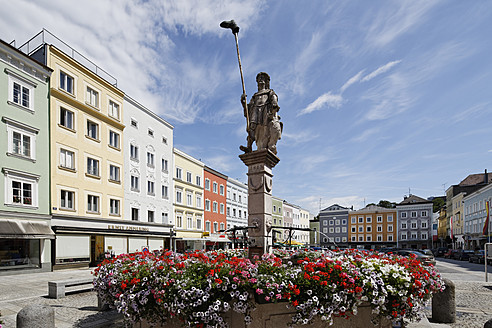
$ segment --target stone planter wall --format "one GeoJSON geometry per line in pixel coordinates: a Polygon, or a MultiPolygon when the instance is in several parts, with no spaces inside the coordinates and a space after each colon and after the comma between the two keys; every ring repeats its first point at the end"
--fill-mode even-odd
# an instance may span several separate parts
{"type": "MultiPolygon", "coordinates": [[[[257,304],[256,309],[251,312],[252,322],[249,326],[245,324],[243,315],[232,311],[227,312],[224,316],[224,320],[228,323],[230,328],[276,328],[287,327],[290,322],[295,312],[295,308],[287,308],[286,303],[271,303],[269,304],[257,304]]],[[[378,328],[392,328],[392,322],[383,318],[378,325],[374,325],[370,322],[373,317],[372,310],[370,305],[362,305],[358,307],[358,314],[354,316],[350,316],[349,319],[339,318],[334,318],[334,324],[328,327],[338,328],[367,328],[371,327],[378,328]]],[[[158,325],[153,327],[160,328],[172,328],[181,327],[182,323],[178,319],[169,320],[164,324],[158,325]]],[[[301,327],[324,328],[329,326],[327,322],[316,319],[312,325],[300,325],[295,327],[301,327]]],[[[132,327],[135,328],[151,328],[152,326],[145,322],[139,322],[132,327]]]]}

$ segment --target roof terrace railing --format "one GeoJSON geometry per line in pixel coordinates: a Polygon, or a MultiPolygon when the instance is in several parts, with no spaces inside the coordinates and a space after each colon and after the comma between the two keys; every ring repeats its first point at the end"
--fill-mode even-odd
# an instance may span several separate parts
{"type": "Polygon", "coordinates": [[[98,66],[90,60],[71,47],[63,41],[47,30],[43,28],[44,29],[18,48],[18,49],[28,55],[30,55],[36,51],[45,44],[50,44],[54,46],[103,79],[117,88],[117,79],[98,66]]]}

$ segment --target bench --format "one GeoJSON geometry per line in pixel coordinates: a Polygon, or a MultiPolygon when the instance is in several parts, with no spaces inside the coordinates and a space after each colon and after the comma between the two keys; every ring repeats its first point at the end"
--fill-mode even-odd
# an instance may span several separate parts
{"type": "Polygon", "coordinates": [[[70,291],[78,290],[76,291],[85,290],[89,290],[93,288],[93,278],[85,278],[81,279],[72,279],[56,281],[48,281],[49,297],[57,299],[65,297],[66,287],[78,287],[75,289],[71,288],[70,291]]]}

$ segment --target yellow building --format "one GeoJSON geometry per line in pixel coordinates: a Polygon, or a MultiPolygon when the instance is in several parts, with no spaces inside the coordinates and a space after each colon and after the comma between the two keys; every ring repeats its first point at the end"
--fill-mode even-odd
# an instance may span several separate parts
{"type": "Polygon", "coordinates": [[[201,249],[205,248],[206,237],[203,229],[204,221],[204,204],[203,200],[204,190],[204,163],[179,150],[174,147],[174,211],[176,239],[176,250],[181,251],[201,249]]]}
{"type": "Polygon", "coordinates": [[[123,160],[122,139],[124,126],[122,122],[124,93],[116,87],[116,80],[75,51],[64,44],[44,30],[42,35],[52,37],[55,45],[43,42],[31,56],[53,69],[50,90],[50,124],[51,198],[52,226],[57,235],[55,251],[56,265],[77,263],[81,264],[90,262],[94,264],[101,260],[107,250],[104,246],[104,235],[110,232],[114,235],[120,230],[138,230],[138,226],[130,228],[121,225],[123,209],[124,190],[123,185],[123,160]]]}
{"type": "Polygon", "coordinates": [[[385,208],[373,205],[371,205],[357,211],[349,211],[349,243],[350,247],[366,248],[375,249],[383,247],[392,247],[396,246],[397,240],[397,213],[396,209],[385,208]]]}

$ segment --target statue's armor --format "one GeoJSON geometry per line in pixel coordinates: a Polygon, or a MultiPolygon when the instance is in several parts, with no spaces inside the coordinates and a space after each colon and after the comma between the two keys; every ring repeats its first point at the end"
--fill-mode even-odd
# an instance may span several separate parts
{"type": "Polygon", "coordinates": [[[263,125],[267,123],[269,111],[271,104],[270,98],[272,91],[271,89],[266,89],[256,93],[252,98],[248,106],[250,123],[254,123],[258,125],[263,125]]]}

